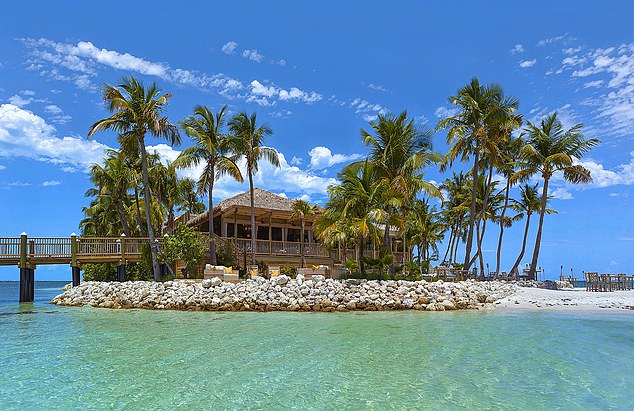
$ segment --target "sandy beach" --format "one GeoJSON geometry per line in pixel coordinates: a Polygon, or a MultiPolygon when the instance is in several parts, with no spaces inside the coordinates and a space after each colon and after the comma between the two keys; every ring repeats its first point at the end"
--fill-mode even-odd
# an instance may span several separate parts
{"type": "Polygon", "coordinates": [[[494,305],[497,309],[510,310],[563,310],[567,311],[608,310],[634,310],[634,290],[625,291],[603,292],[590,292],[583,289],[551,290],[528,287],[519,287],[516,293],[495,302],[494,305]]]}

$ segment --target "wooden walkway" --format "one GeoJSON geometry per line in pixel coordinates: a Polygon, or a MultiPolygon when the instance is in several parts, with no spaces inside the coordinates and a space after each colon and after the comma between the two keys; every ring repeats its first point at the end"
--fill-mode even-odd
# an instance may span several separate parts
{"type": "MultiPolygon", "coordinates": [[[[30,238],[24,236],[12,238],[8,237],[0,238],[0,266],[14,266],[34,268],[38,265],[47,264],[67,264],[71,266],[79,266],[83,264],[98,263],[109,263],[122,264],[137,261],[141,258],[144,244],[149,244],[149,238],[127,238],[123,236],[119,238],[80,237],[74,236],[65,238],[61,237],[44,237],[30,238]]],[[[160,245],[163,239],[157,239],[160,245]]]]}
{"type": "MultiPolygon", "coordinates": [[[[80,268],[81,264],[102,263],[112,263],[117,265],[119,281],[125,281],[125,263],[139,261],[142,256],[144,245],[149,244],[149,238],[128,238],[124,236],[117,238],[80,237],[73,235],[69,237],[44,237],[28,238],[24,232],[20,237],[0,237],[0,266],[18,266],[20,274],[20,302],[32,302],[34,298],[34,273],[38,265],[59,264],[70,265],[73,285],[79,285],[80,279],[80,268]]],[[[163,238],[158,238],[156,243],[160,247],[163,238]]]]}

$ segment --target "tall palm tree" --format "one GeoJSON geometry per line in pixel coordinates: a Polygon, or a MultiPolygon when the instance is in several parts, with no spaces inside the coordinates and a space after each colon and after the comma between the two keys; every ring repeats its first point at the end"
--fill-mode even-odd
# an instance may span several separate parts
{"type": "MultiPolygon", "coordinates": [[[[371,148],[367,158],[373,165],[379,179],[384,182],[384,186],[388,188],[384,194],[386,199],[385,210],[386,219],[384,229],[383,246],[391,251],[390,226],[397,226],[404,221],[403,214],[404,207],[415,198],[421,190],[433,197],[442,198],[440,191],[432,184],[424,180],[422,170],[427,166],[440,161],[441,157],[431,151],[431,133],[422,131],[415,126],[414,120],[407,117],[407,110],[398,115],[389,114],[385,115],[379,114],[376,122],[369,122],[374,134],[362,129],[361,134],[365,144],[371,148]]],[[[390,265],[390,271],[393,271],[393,265],[390,265]]]]}
{"type": "Polygon", "coordinates": [[[301,232],[300,236],[301,240],[300,245],[300,267],[304,268],[305,264],[305,260],[304,253],[305,255],[304,244],[305,226],[305,222],[306,218],[314,215],[317,211],[317,207],[308,203],[300,199],[294,202],[292,208],[291,218],[300,220],[301,232]]]}
{"type": "Polygon", "coordinates": [[[253,174],[259,170],[259,161],[266,160],[276,167],[279,167],[279,158],[278,153],[275,149],[263,146],[265,138],[273,133],[272,129],[266,124],[258,125],[255,113],[249,115],[245,112],[241,112],[230,120],[229,124],[229,128],[235,139],[233,142],[236,153],[240,156],[244,157],[246,164],[246,168],[249,181],[251,216],[251,264],[255,264],[256,240],[255,210],[254,197],[253,174]]]}
{"type": "Polygon", "coordinates": [[[441,171],[452,165],[455,160],[459,158],[463,161],[467,161],[473,155],[473,164],[471,171],[473,178],[464,265],[464,269],[468,269],[473,261],[471,257],[474,229],[476,221],[477,183],[483,156],[495,157],[497,153],[497,135],[490,133],[491,128],[495,124],[503,123],[518,107],[518,101],[511,97],[505,97],[502,89],[498,84],[482,85],[475,76],[469,84],[459,89],[455,96],[448,98],[451,104],[458,107],[460,111],[455,115],[440,120],[437,129],[449,129],[447,136],[447,143],[451,146],[441,167],[441,171]]]}
{"type": "Polygon", "coordinates": [[[549,181],[555,173],[562,171],[564,180],[573,184],[585,184],[592,181],[590,171],[579,164],[575,164],[575,160],[580,158],[600,142],[597,138],[584,139],[581,131],[582,125],[578,124],[567,130],[557,118],[557,112],[543,118],[539,126],[528,121],[527,126],[522,134],[527,143],[521,149],[518,164],[519,169],[513,176],[513,180],[522,181],[537,173],[541,175],[543,183],[539,224],[529,274],[529,279],[535,279],[536,270],[540,248],[544,218],[548,194],[549,181]]]}
{"type": "Polygon", "coordinates": [[[137,146],[141,156],[143,189],[144,193],[147,230],[150,243],[154,280],[159,281],[161,277],[157,255],[158,249],[151,217],[151,207],[152,199],[148,171],[148,164],[145,137],[147,133],[166,140],[171,144],[180,144],[180,137],[177,127],[169,121],[168,117],[164,115],[168,101],[173,95],[169,93],[163,94],[161,89],[154,83],[145,88],[142,82],[132,76],[123,78],[121,84],[115,86],[104,84],[103,96],[107,109],[113,114],[109,117],[99,120],[92,125],[88,134],[89,139],[96,131],[114,130],[120,134],[120,141],[124,147],[137,146]]]}
{"type": "MultiPolygon", "coordinates": [[[[512,199],[510,207],[518,213],[510,219],[517,221],[526,216],[526,221],[523,236],[522,244],[520,252],[513,266],[509,272],[512,273],[516,272],[520,264],[525,252],[527,236],[529,229],[532,214],[541,210],[541,199],[539,196],[537,187],[537,183],[533,186],[526,184],[520,188],[520,199],[512,199]]],[[[552,214],[557,212],[555,210],[547,208],[545,211],[546,214],[552,214]]]]}
{"type": "Polygon", "coordinates": [[[179,180],[178,184],[179,186],[179,192],[182,198],[182,201],[179,205],[177,210],[180,212],[188,212],[192,214],[199,214],[205,211],[206,208],[204,203],[199,200],[197,193],[196,181],[190,178],[184,178],[179,180]]]}
{"type": "Polygon", "coordinates": [[[500,216],[498,217],[499,233],[496,255],[496,261],[495,272],[499,274],[500,270],[501,252],[504,230],[514,220],[507,218],[506,213],[509,203],[509,196],[510,190],[513,184],[511,178],[515,171],[515,167],[523,141],[519,138],[509,138],[503,145],[501,149],[501,159],[500,163],[497,167],[501,174],[506,178],[506,182],[504,192],[504,204],[500,216]]]}
{"type": "Polygon", "coordinates": [[[185,149],[173,163],[178,168],[197,166],[202,163],[203,169],[197,181],[198,192],[202,194],[208,194],[209,207],[208,211],[209,227],[209,249],[212,266],[216,264],[216,257],[213,224],[213,196],[214,182],[223,175],[228,175],[242,183],[243,178],[239,168],[236,163],[236,156],[233,145],[235,141],[223,131],[226,106],[215,114],[206,106],[195,106],[193,115],[185,119],[181,124],[187,135],[193,139],[195,144],[185,149]]]}

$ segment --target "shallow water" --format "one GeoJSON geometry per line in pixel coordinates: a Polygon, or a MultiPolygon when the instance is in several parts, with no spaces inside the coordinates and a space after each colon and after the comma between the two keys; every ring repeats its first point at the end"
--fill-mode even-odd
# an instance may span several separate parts
{"type": "Polygon", "coordinates": [[[633,409],[634,317],[631,312],[602,314],[467,312],[251,313],[232,313],[120,310],[52,306],[47,303],[64,283],[36,283],[36,303],[17,305],[18,283],[0,283],[0,336],[3,345],[0,355],[0,409],[175,409],[226,408],[269,409],[460,409],[633,409]]]}

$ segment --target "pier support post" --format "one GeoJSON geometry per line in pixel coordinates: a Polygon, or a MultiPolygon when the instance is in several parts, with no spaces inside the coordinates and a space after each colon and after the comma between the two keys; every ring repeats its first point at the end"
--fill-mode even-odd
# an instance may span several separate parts
{"type": "Polygon", "coordinates": [[[27,234],[23,232],[20,238],[20,258],[19,262],[20,276],[20,289],[19,302],[33,302],[34,298],[34,268],[30,267],[27,261],[27,251],[28,243],[27,234]]]}
{"type": "Polygon", "coordinates": [[[71,268],[72,278],[72,286],[75,287],[80,285],[80,267],[76,266],[72,266],[71,268]]]}
{"type": "Polygon", "coordinates": [[[120,282],[124,282],[126,281],[125,277],[126,271],[126,266],[123,264],[117,266],[117,281],[120,282]]]}
{"type": "Polygon", "coordinates": [[[34,302],[34,268],[23,267],[25,268],[20,268],[20,293],[19,302],[34,302]]]}

